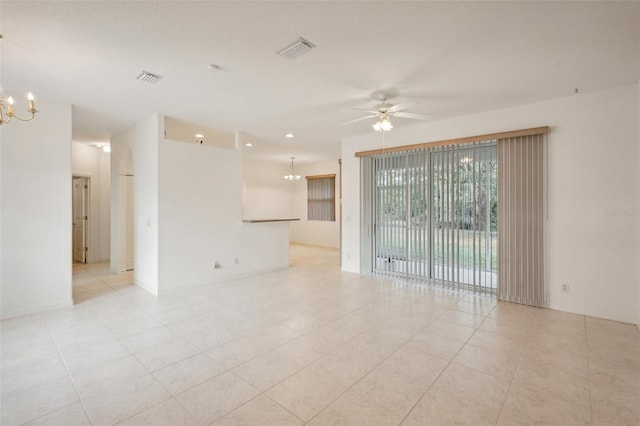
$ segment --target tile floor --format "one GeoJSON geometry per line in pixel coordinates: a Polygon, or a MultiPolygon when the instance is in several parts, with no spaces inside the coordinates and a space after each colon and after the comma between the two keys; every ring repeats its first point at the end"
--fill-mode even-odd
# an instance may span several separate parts
{"type": "Polygon", "coordinates": [[[1,425],[261,425],[442,425],[457,424],[640,425],[640,338],[635,326],[555,311],[537,309],[438,290],[427,287],[339,272],[337,251],[293,245],[292,268],[220,284],[189,289],[174,295],[155,297],[132,285],[130,274],[112,275],[105,264],[74,266],[74,296],[77,304],[72,308],[2,322],[1,425]]]}

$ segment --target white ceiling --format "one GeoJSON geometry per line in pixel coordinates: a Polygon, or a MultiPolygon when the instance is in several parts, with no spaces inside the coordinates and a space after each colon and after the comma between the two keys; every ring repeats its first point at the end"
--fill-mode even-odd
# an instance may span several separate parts
{"type": "MultiPolygon", "coordinates": [[[[99,2],[49,2],[1,1],[0,10],[1,86],[14,94],[29,90],[39,97],[73,103],[73,140],[82,141],[106,140],[111,135],[155,112],[207,127],[231,132],[239,129],[256,147],[248,152],[286,162],[291,154],[301,162],[338,157],[341,137],[372,131],[369,119],[347,127],[339,124],[365,114],[352,108],[373,107],[372,92],[384,90],[397,93],[392,102],[418,101],[409,111],[432,115],[433,120],[569,95],[577,88],[584,92],[638,82],[639,69],[640,2],[268,2],[99,2]],[[274,53],[301,36],[318,46],[312,51],[289,62],[274,53]],[[134,79],[142,69],[165,76],[154,86],[134,79]],[[206,69],[211,62],[222,68],[214,74],[206,69]],[[283,138],[288,131],[296,134],[293,140],[283,138]]],[[[395,126],[412,125],[415,121],[394,119],[395,126]]]]}

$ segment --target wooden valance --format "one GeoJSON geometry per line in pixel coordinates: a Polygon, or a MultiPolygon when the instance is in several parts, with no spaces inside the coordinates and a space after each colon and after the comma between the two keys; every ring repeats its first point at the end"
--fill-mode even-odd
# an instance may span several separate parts
{"type": "Polygon", "coordinates": [[[314,179],[331,178],[335,178],[336,174],[322,174],[324,175],[319,175],[305,176],[306,179],[314,179]]]}
{"type": "Polygon", "coordinates": [[[381,154],[394,153],[441,146],[469,143],[508,138],[545,134],[549,133],[549,126],[543,126],[534,128],[519,130],[502,132],[482,135],[459,138],[446,140],[399,146],[380,149],[357,152],[355,154],[356,157],[361,157],[377,155],[381,154]]]}

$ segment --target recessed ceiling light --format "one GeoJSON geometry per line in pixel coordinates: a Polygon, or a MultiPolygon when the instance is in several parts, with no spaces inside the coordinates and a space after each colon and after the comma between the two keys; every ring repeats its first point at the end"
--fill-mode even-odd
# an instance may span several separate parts
{"type": "Polygon", "coordinates": [[[204,136],[204,135],[199,133],[194,135],[196,136],[194,137],[199,138],[203,138],[204,136]]]}
{"type": "Polygon", "coordinates": [[[245,143],[245,146],[248,147],[253,147],[253,144],[251,143],[245,143]]]}
{"type": "Polygon", "coordinates": [[[294,138],[294,135],[292,133],[288,133],[284,136],[287,138],[294,138]]]}

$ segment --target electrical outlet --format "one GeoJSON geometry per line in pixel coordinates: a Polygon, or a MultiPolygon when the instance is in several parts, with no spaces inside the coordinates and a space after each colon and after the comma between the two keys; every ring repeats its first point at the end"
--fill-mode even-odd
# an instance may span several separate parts
{"type": "Polygon", "coordinates": [[[236,257],[234,259],[234,264],[238,265],[239,263],[239,259],[240,258],[236,257]]]}
{"type": "Polygon", "coordinates": [[[564,293],[569,293],[570,291],[570,287],[568,283],[562,283],[561,286],[561,291],[564,293]]]}

